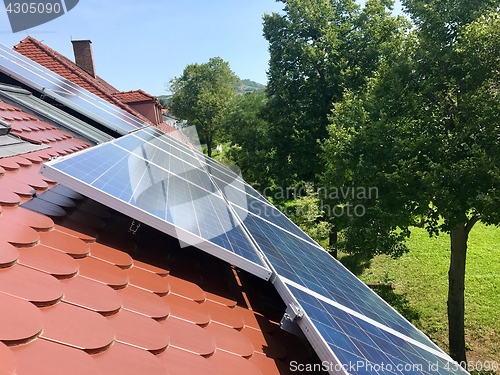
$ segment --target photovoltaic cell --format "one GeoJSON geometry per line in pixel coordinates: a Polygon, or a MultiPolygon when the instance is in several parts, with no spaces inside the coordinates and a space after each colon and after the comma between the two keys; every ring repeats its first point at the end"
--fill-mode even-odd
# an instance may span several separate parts
{"type": "Polygon", "coordinates": [[[48,96],[62,104],[69,107],[78,112],[82,113],[109,128],[121,134],[126,134],[132,131],[149,126],[147,124],[136,117],[93,94],[70,81],[62,77],[20,54],[5,46],[0,43],[0,71],[12,77],[33,89],[48,96]]]}
{"type": "Polygon", "coordinates": [[[142,131],[133,133],[134,137],[147,142],[158,147],[159,148],[164,150],[168,153],[190,164],[196,168],[202,168],[202,166],[198,159],[193,154],[191,149],[190,149],[183,144],[177,141],[171,137],[153,128],[147,128],[142,131]]]}
{"type": "Polygon", "coordinates": [[[187,162],[174,154],[167,148],[163,149],[161,143],[159,146],[157,142],[146,142],[132,134],[131,136],[122,138],[114,142],[116,146],[121,147],[133,154],[141,158],[150,162],[154,165],[167,170],[172,174],[185,179],[190,182],[195,184],[209,192],[220,196],[220,193],[204,171],[201,166],[197,167],[187,162]]]}
{"type": "Polygon", "coordinates": [[[223,191],[230,203],[257,216],[262,219],[266,220],[280,228],[285,230],[316,246],[318,246],[315,242],[275,207],[247,194],[232,188],[230,186],[223,191]]]}
{"type": "Polygon", "coordinates": [[[354,373],[367,374],[424,374],[429,375],[466,374],[467,372],[451,361],[437,347],[431,348],[420,345],[416,342],[411,342],[380,327],[370,323],[326,302],[321,300],[298,288],[288,285],[288,287],[324,339],[341,362],[354,373]]]}

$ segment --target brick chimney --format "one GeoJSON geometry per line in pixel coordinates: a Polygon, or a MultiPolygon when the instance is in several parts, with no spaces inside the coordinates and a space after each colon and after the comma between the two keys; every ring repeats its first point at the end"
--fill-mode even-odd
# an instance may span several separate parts
{"type": "Polygon", "coordinates": [[[89,40],[72,40],[74,54],[75,56],[75,62],[77,66],[84,70],[93,77],[96,77],[93,57],[92,50],[92,45],[91,47],[92,42],[89,40]]]}

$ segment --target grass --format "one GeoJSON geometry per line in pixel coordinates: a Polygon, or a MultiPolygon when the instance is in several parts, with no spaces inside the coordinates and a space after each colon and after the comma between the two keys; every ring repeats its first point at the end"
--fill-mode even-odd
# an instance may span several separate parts
{"type": "MultiPolygon", "coordinates": [[[[436,238],[430,238],[425,229],[413,228],[408,245],[411,251],[396,260],[386,256],[378,256],[371,260],[345,256],[341,260],[365,282],[392,283],[396,289],[384,288],[378,291],[383,297],[446,351],[448,347],[448,336],[446,304],[448,283],[447,279],[450,255],[449,244],[449,236],[444,234],[436,238]]],[[[465,308],[466,342],[468,350],[466,359],[485,365],[489,361],[500,365],[500,228],[484,225],[478,222],[472,230],[469,236],[466,273],[465,308]]]]}

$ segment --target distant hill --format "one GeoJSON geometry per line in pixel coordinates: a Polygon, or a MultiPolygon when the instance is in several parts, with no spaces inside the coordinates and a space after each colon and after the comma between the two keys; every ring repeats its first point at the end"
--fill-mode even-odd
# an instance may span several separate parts
{"type": "MultiPolygon", "coordinates": [[[[260,92],[265,90],[266,86],[262,84],[256,82],[249,79],[243,79],[235,86],[235,90],[240,94],[244,94],[246,93],[255,91],[260,92]]],[[[168,105],[171,95],[161,95],[157,97],[161,104],[166,107],[168,105]]]]}
{"type": "Polygon", "coordinates": [[[171,95],[161,95],[157,97],[160,103],[161,103],[166,109],[170,100],[171,95]]]}
{"type": "Polygon", "coordinates": [[[265,90],[266,86],[264,85],[248,79],[244,79],[240,81],[239,85],[236,86],[236,91],[241,94],[256,91],[260,92],[265,90]]]}

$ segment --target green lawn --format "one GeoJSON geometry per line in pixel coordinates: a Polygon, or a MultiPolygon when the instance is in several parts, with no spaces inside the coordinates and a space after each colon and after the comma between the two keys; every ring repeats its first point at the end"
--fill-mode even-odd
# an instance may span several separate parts
{"type": "MultiPolygon", "coordinates": [[[[450,255],[448,234],[431,239],[425,230],[413,227],[409,244],[410,252],[395,260],[386,256],[379,256],[363,264],[356,262],[358,275],[366,282],[382,282],[394,284],[395,290],[384,290],[385,297],[419,328],[428,335],[443,349],[447,351],[447,322],[446,311],[447,289],[447,275],[450,255]]],[[[472,230],[469,237],[466,274],[466,289],[465,293],[466,303],[465,319],[466,329],[466,342],[468,346],[468,360],[483,362],[492,361],[500,362],[500,228],[484,225],[478,222],[472,230]]],[[[342,261],[349,262],[349,256],[342,261]]]]}

